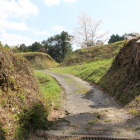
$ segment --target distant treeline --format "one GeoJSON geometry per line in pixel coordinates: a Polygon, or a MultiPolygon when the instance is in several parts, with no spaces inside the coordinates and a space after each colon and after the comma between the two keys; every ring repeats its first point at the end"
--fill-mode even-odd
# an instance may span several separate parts
{"type": "MultiPolygon", "coordinates": [[[[71,40],[72,36],[68,34],[68,32],[63,31],[61,33],[48,38],[47,40],[43,40],[40,44],[40,42],[35,42],[31,45],[27,46],[24,44],[22,44],[13,48],[12,51],[16,53],[25,52],[41,52],[49,54],[55,61],[59,63],[61,62],[68,56],[72,53],[72,49],[71,40]]],[[[109,38],[108,44],[127,39],[130,39],[134,37],[139,36],[139,34],[137,33],[125,33],[125,34],[121,36],[117,34],[115,35],[116,34],[111,35],[110,40],[109,38]]],[[[6,43],[4,46],[5,47],[9,47],[6,43]]]]}
{"type": "Polygon", "coordinates": [[[65,58],[72,52],[72,47],[70,41],[70,35],[68,34],[69,33],[64,31],[60,34],[58,34],[51,37],[46,40],[44,40],[40,43],[41,42],[35,42],[31,45],[27,46],[25,44],[21,44],[19,47],[17,46],[11,50],[14,50],[12,51],[16,53],[23,52],[41,52],[49,54],[55,61],[60,63],[65,58]]]}
{"type": "Polygon", "coordinates": [[[130,39],[134,37],[139,36],[139,34],[137,33],[125,33],[125,34],[121,36],[117,34],[115,35],[113,34],[110,38],[108,42],[108,44],[113,43],[119,41],[125,40],[126,39],[130,39]]]}

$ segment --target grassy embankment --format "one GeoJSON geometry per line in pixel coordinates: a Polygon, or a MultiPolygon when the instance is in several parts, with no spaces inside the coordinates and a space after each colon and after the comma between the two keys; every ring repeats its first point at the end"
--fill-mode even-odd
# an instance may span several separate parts
{"type": "Polygon", "coordinates": [[[60,66],[72,66],[80,64],[79,65],[86,63],[94,62],[98,61],[107,60],[114,58],[119,51],[123,46],[124,45],[124,41],[120,41],[118,42],[106,45],[96,46],[84,49],[81,49],[77,50],[74,52],[61,63],[60,66]]]}
{"type": "Polygon", "coordinates": [[[42,73],[36,72],[36,74],[38,78],[41,83],[40,88],[38,87],[38,83],[36,78],[35,78],[33,70],[30,67],[25,59],[20,55],[13,54],[10,50],[1,46],[0,47],[0,102],[0,140],[21,140],[28,139],[32,133],[39,129],[48,129],[48,128],[51,124],[47,119],[48,115],[50,111],[53,107],[58,107],[59,105],[59,96],[60,88],[55,84],[56,82],[47,75],[42,77],[42,73]],[[50,90],[47,89],[49,86],[54,88],[50,90]],[[47,85],[44,84],[47,83],[47,85]]]}
{"type": "Polygon", "coordinates": [[[75,51],[71,56],[64,60],[62,64],[59,66],[63,66],[62,67],[58,67],[54,69],[55,72],[66,73],[72,74],[81,78],[87,81],[95,83],[99,85],[106,91],[114,97],[119,103],[128,108],[130,112],[136,116],[140,116],[139,108],[140,106],[140,98],[139,94],[140,86],[138,78],[139,74],[138,70],[136,70],[136,66],[134,64],[134,57],[137,52],[134,51],[136,51],[135,44],[137,42],[127,42],[121,41],[119,42],[113,43],[108,45],[98,46],[86,49],[83,49],[75,51]],[[123,48],[124,44],[125,42],[125,48],[124,46],[123,48]],[[63,67],[66,66],[68,67],[63,67]]]}
{"type": "Polygon", "coordinates": [[[110,67],[113,59],[109,59],[107,60],[103,60],[94,62],[86,63],[85,63],[81,65],[70,66],[64,67],[58,67],[53,69],[53,71],[60,73],[67,73],[72,74],[83,79],[84,80],[98,84],[98,83],[103,75],[105,74],[110,67]]]}
{"type": "Polygon", "coordinates": [[[124,41],[120,41],[112,44],[99,46],[92,47],[87,49],[83,49],[77,50],[69,57],[64,60],[60,65],[60,67],[55,68],[54,71],[56,72],[65,73],[69,73],[79,77],[87,81],[89,81],[98,84],[102,76],[107,72],[111,65],[114,58],[122,47],[123,47],[124,41]],[[68,67],[63,67],[66,66],[68,67]]]}
{"type": "Polygon", "coordinates": [[[33,66],[31,67],[37,70],[44,69],[52,68],[58,66],[58,63],[53,60],[48,54],[39,52],[28,52],[24,53],[18,53],[15,55],[19,55],[25,58],[28,62],[30,66],[33,66]]]}

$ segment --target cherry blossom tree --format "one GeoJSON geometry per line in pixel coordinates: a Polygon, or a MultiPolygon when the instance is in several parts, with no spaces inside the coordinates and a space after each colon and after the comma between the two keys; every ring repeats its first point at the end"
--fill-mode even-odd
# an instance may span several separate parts
{"type": "MultiPolygon", "coordinates": [[[[95,46],[97,41],[98,40],[102,38],[110,32],[107,32],[99,31],[99,27],[102,23],[102,20],[97,21],[93,21],[92,17],[89,17],[85,12],[81,12],[80,15],[79,17],[78,15],[79,24],[78,22],[79,26],[80,27],[76,27],[74,31],[73,36],[72,42],[76,44],[76,45],[81,47],[82,48],[90,47],[91,46],[95,46]]],[[[107,40],[105,39],[103,40],[101,41],[104,42],[107,40]]]]}

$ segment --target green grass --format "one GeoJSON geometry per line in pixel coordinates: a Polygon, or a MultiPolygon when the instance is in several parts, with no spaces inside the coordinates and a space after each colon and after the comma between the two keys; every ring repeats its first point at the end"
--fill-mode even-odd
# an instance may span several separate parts
{"type": "Polygon", "coordinates": [[[90,121],[89,123],[88,121],[88,124],[92,124],[92,125],[96,123],[94,121],[90,121]]]}
{"type": "Polygon", "coordinates": [[[138,70],[135,68],[135,64],[131,63],[131,59],[133,63],[133,55],[131,52],[135,51],[133,46],[135,42],[131,41],[121,41],[114,43],[110,44],[101,46],[97,46],[89,48],[77,50],[74,52],[60,64],[61,67],[54,68],[53,70],[54,72],[63,73],[68,73],[76,76],[81,78],[86,81],[97,84],[105,91],[112,96],[124,107],[129,108],[130,113],[140,118],[140,114],[138,109],[140,105],[139,103],[140,101],[140,91],[138,70]]]}
{"type": "Polygon", "coordinates": [[[83,79],[84,80],[96,83],[100,82],[99,81],[102,77],[107,71],[110,67],[112,63],[112,59],[108,59],[108,60],[97,61],[88,63],[85,63],[81,65],[72,66],[64,67],[58,67],[53,69],[54,72],[63,73],[67,73],[72,74],[83,79]]]}
{"type": "Polygon", "coordinates": [[[15,114],[15,118],[16,118],[18,123],[15,134],[15,139],[20,140],[18,139],[23,140],[28,139],[31,133],[32,133],[39,129],[45,129],[47,130],[52,123],[47,120],[48,112],[41,102],[37,102],[31,107],[33,108],[24,108],[23,112],[19,114],[15,114]]]}
{"type": "Polygon", "coordinates": [[[140,127],[135,127],[137,128],[131,129],[134,131],[140,131],[140,127]]]}
{"type": "Polygon", "coordinates": [[[126,41],[119,41],[117,42],[105,45],[97,46],[95,46],[87,48],[77,50],[70,55],[69,57],[65,58],[63,62],[59,65],[64,66],[71,66],[85,63],[90,62],[102,60],[106,59],[110,59],[114,58],[119,51],[123,46],[125,42],[126,41]]]}
{"type": "Polygon", "coordinates": [[[61,89],[57,82],[48,74],[43,72],[37,71],[35,71],[35,74],[39,82],[40,91],[41,91],[45,99],[49,101],[51,105],[51,106],[55,107],[59,107],[60,105],[60,100],[61,96],[60,95],[61,89]]]}
{"type": "Polygon", "coordinates": [[[112,120],[108,119],[103,121],[107,123],[109,122],[112,122],[112,120]]]}
{"type": "Polygon", "coordinates": [[[130,109],[129,108],[129,112],[134,115],[137,116],[139,114],[137,110],[134,108],[130,109]]]}
{"type": "Polygon", "coordinates": [[[92,125],[91,125],[87,127],[86,126],[85,130],[90,131],[92,129],[92,125]]]}
{"type": "Polygon", "coordinates": [[[71,132],[71,135],[77,135],[79,133],[75,132],[71,132]]]}
{"type": "Polygon", "coordinates": [[[39,52],[28,52],[24,53],[16,53],[17,56],[20,56],[26,59],[30,65],[31,66],[35,69],[37,70],[44,69],[52,68],[58,66],[58,63],[53,60],[48,54],[39,52]]]}
{"type": "Polygon", "coordinates": [[[73,94],[84,93],[82,94],[87,94],[88,93],[88,89],[80,84],[78,83],[74,83],[76,82],[71,81],[71,78],[66,78],[68,83],[77,87],[79,88],[76,90],[75,91],[73,94]]]}
{"type": "MultiPolygon", "coordinates": [[[[15,138],[23,140],[28,138],[31,133],[34,132],[39,129],[48,129],[52,124],[52,122],[48,121],[47,118],[48,115],[51,110],[51,109],[56,108],[60,106],[60,91],[61,91],[60,87],[57,83],[50,75],[39,71],[36,71],[34,72],[37,78],[40,90],[40,95],[42,100],[38,101],[33,104],[31,108],[28,108],[24,107],[24,108],[20,114],[17,113],[13,115],[16,119],[18,123],[16,127],[15,138]]],[[[24,102],[25,98],[21,93],[19,96],[21,101],[24,102]]]]}
{"type": "Polygon", "coordinates": [[[98,113],[97,118],[100,119],[101,117],[100,113],[99,115],[98,113]]]}

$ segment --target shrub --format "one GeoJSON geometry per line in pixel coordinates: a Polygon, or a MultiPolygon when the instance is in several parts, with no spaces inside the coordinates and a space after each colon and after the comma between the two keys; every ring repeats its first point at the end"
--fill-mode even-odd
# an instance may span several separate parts
{"type": "Polygon", "coordinates": [[[14,136],[18,139],[23,139],[23,140],[28,138],[30,133],[36,131],[38,129],[47,129],[50,125],[51,124],[47,119],[47,117],[48,115],[46,110],[42,103],[38,102],[34,104],[33,107],[29,108],[24,108],[22,112],[21,113],[16,115],[16,119],[18,120],[18,127],[16,132],[16,136],[14,136]]]}

